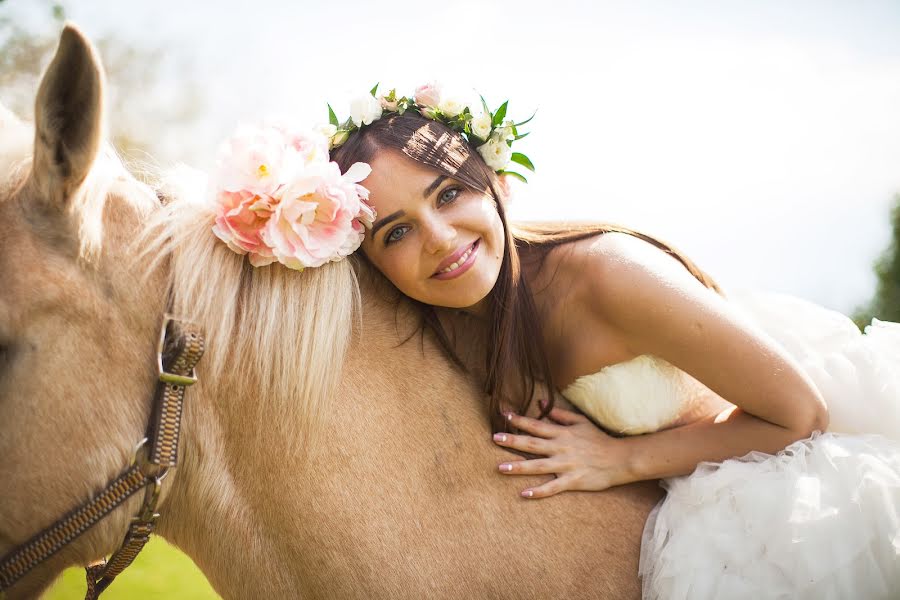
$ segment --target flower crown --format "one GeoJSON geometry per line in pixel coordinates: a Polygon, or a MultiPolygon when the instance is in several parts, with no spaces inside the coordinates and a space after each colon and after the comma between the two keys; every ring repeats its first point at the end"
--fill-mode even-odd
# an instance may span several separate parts
{"type": "Polygon", "coordinates": [[[510,162],[516,163],[533,172],[535,167],[526,155],[511,150],[511,144],[529,134],[519,134],[517,128],[529,122],[535,114],[524,121],[517,123],[512,120],[505,120],[508,102],[506,100],[496,111],[490,111],[485,100],[481,97],[482,110],[476,114],[463,99],[445,93],[442,85],[434,82],[417,87],[412,98],[398,96],[395,88],[383,95],[377,95],[377,83],[368,94],[355,98],[350,105],[350,117],[341,124],[329,103],[329,124],[322,127],[320,131],[329,139],[329,148],[338,147],[346,141],[351,133],[389,113],[402,114],[410,109],[426,117],[440,122],[461,135],[476,149],[489,167],[499,174],[511,175],[523,181],[528,181],[519,173],[506,170],[510,162]]]}
{"type": "Polygon", "coordinates": [[[340,260],[355,251],[363,240],[365,229],[372,227],[376,212],[368,203],[369,190],[358,184],[372,171],[367,163],[355,163],[342,175],[338,164],[329,160],[328,139],[319,132],[296,130],[282,123],[270,123],[262,125],[242,126],[221,146],[211,189],[215,216],[212,232],[236,253],[247,255],[252,266],[261,267],[277,261],[287,267],[298,270],[340,260]]]}

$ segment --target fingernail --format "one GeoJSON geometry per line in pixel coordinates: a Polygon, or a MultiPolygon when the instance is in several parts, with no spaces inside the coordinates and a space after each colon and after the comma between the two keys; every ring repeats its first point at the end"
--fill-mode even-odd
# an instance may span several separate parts
{"type": "Polygon", "coordinates": [[[529,498],[533,498],[533,490],[529,489],[528,489],[521,492],[521,496],[529,498]]]}
{"type": "Polygon", "coordinates": [[[505,412],[506,419],[509,421],[511,421],[514,415],[515,414],[511,412],[507,412],[506,414],[505,412]]]}
{"type": "Polygon", "coordinates": [[[504,463],[499,465],[499,470],[503,472],[508,472],[512,471],[512,464],[508,463],[504,463]]]}
{"type": "Polygon", "coordinates": [[[542,410],[546,409],[546,408],[548,404],[548,400],[544,399],[538,401],[539,406],[542,410]]]}
{"type": "Polygon", "coordinates": [[[493,436],[493,440],[496,442],[506,442],[507,438],[506,434],[499,433],[495,433],[493,436]]]}

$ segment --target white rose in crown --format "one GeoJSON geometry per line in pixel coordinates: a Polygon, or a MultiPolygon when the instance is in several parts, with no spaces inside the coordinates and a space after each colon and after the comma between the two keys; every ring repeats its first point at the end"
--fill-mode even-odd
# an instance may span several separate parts
{"type": "Polygon", "coordinates": [[[350,118],[357,127],[370,124],[381,117],[383,108],[381,102],[376,98],[370,94],[366,94],[353,100],[350,105],[350,118]]]}
{"type": "Polygon", "coordinates": [[[438,104],[438,108],[445,117],[455,117],[462,113],[467,106],[465,102],[462,98],[453,96],[442,98],[441,102],[438,104]]]}
{"type": "Polygon", "coordinates": [[[482,140],[487,140],[490,135],[492,122],[490,114],[483,113],[472,119],[470,124],[471,130],[473,134],[482,140]]]}
{"type": "Polygon", "coordinates": [[[514,121],[510,120],[507,120],[502,127],[499,127],[495,130],[494,135],[498,140],[515,140],[515,135],[513,131],[514,121]]]}
{"type": "Polygon", "coordinates": [[[493,138],[481,145],[477,149],[487,165],[495,171],[503,170],[509,163],[512,153],[512,148],[504,141],[498,140],[493,138]]]}

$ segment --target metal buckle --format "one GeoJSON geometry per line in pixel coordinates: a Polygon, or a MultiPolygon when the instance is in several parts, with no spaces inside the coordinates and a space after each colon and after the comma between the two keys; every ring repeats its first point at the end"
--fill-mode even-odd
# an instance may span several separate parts
{"type": "MultiPolygon", "coordinates": [[[[171,467],[154,464],[147,460],[147,457],[141,457],[140,470],[145,476],[156,480],[157,494],[159,486],[168,474],[171,467]],[[154,473],[153,468],[159,469],[154,473]]],[[[129,466],[135,466],[138,462],[138,455],[142,449],[146,447],[149,442],[148,438],[144,437],[135,445],[129,466]]]]}
{"type": "Polygon", "coordinates": [[[167,328],[170,323],[176,320],[170,313],[165,313],[160,333],[157,350],[157,356],[158,376],[159,380],[165,383],[187,387],[196,383],[197,379],[195,369],[192,369],[190,375],[185,376],[167,372],[163,368],[163,353],[165,344],[167,328]]]}
{"type": "Polygon", "coordinates": [[[144,501],[140,512],[137,516],[132,518],[132,521],[142,522],[150,524],[155,522],[160,515],[155,511],[161,490],[162,483],[169,473],[169,467],[164,467],[159,474],[153,477],[153,485],[148,487],[145,493],[144,501]]]}

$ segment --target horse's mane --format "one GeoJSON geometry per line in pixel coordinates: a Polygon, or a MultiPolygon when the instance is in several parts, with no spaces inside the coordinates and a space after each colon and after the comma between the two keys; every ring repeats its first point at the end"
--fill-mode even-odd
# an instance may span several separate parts
{"type": "Polygon", "coordinates": [[[173,312],[197,321],[205,328],[208,349],[202,362],[208,380],[232,385],[234,400],[256,403],[283,403],[284,414],[300,411],[301,419],[284,418],[281,425],[300,428],[289,432],[296,439],[315,433],[324,415],[325,403],[338,384],[359,298],[356,276],[347,260],[300,272],[275,264],[256,269],[215,237],[211,230],[214,219],[213,207],[205,192],[205,175],[182,166],[163,175],[159,189],[168,202],[148,221],[141,256],[152,257],[150,269],[170,257],[169,283],[174,292],[173,312]],[[253,398],[242,395],[253,389],[253,398]]]}
{"type": "MultiPolygon", "coordinates": [[[[347,260],[300,272],[275,264],[260,268],[251,267],[246,258],[233,252],[211,232],[215,212],[205,193],[205,175],[182,166],[158,176],[157,192],[167,201],[148,210],[145,203],[153,194],[117,194],[147,215],[142,234],[134,241],[135,268],[149,276],[159,267],[168,266],[169,289],[173,291],[171,312],[200,324],[206,332],[207,350],[198,370],[206,389],[213,385],[230,386],[216,396],[242,402],[282,404],[283,414],[298,413],[302,418],[284,418],[280,423],[295,440],[316,433],[325,413],[325,401],[337,387],[359,302],[358,284],[352,267],[347,260]]],[[[133,184],[140,185],[112,152],[104,152],[97,160],[71,207],[79,220],[83,260],[89,260],[102,250],[102,220],[105,206],[116,181],[128,176],[133,184]]]]}

